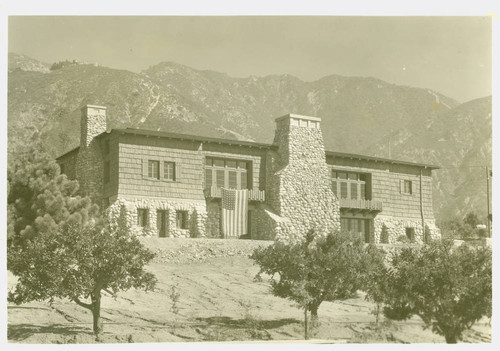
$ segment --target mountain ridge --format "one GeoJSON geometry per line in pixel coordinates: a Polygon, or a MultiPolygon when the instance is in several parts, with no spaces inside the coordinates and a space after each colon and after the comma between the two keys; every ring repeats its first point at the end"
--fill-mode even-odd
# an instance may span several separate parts
{"type": "Polygon", "coordinates": [[[9,54],[9,68],[12,60],[14,69],[9,69],[8,96],[8,125],[10,150],[35,129],[40,133],[48,150],[54,157],[78,144],[79,132],[77,128],[81,106],[87,103],[108,106],[109,128],[131,127],[232,139],[271,143],[274,135],[274,118],[289,113],[312,115],[322,118],[322,129],[327,150],[388,158],[388,156],[406,161],[456,166],[456,171],[435,171],[434,206],[438,218],[464,215],[464,211],[474,210],[485,215],[485,194],[474,191],[475,181],[470,166],[475,159],[491,167],[491,96],[461,104],[453,99],[432,90],[392,84],[374,77],[346,77],[333,74],[311,82],[305,82],[291,75],[272,75],[261,77],[234,78],[224,73],[207,70],[196,70],[184,65],[170,62],[158,63],[138,73],[88,64],[73,65],[42,73],[36,61],[23,55],[22,60],[13,54],[9,54]],[[468,195],[460,193],[460,187],[464,188],[468,195]]]}

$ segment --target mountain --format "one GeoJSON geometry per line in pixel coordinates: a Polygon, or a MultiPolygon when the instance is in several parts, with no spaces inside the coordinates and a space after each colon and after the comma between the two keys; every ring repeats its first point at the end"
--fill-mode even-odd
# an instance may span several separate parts
{"type": "Polygon", "coordinates": [[[8,72],[15,70],[32,71],[46,73],[50,72],[50,64],[41,62],[37,60],[31,58],[27,56],[13,53],[8,53],[8,72]]]}
{"type": "Polygon", "coordinates": [[[483,216],[485,187],[480,184],[484,171],[472,165],[491,165],[491,97],[460,104],[456,101],[432,90],[395,85],[373,78],[331,75],[312,82],[306,82],[289,75],[274,75],[262,77],[234,78],[222,73],[198,70],[172,62],[163,62],[138,73],[87,64],[74,64],[44,73],[37,68],[36,60],[10,54],[13,62],[33,62],[23,68],[9,71],[8,94],[8,129],[10,150],[27,138],[34,130],[39,132],[48,151],[55,156],[78,145],[79,129],[80,107],[87,103],[107,106],[110,128],[133,127],[271,143],[274,135],[274,119],[289,112],[321,117],[325,143],[328,150],[379,156],[440,165],[444,168],[435,172],[434,193],[437,218],[447,218],[474,210],[483,216]]]}

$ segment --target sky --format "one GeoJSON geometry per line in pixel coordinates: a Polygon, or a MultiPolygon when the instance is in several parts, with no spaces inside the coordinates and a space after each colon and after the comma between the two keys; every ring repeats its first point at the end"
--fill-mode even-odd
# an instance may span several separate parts
{"type": "Polygon", "coordinates": [[[492,80],[491,17],[435,17],[314,16],[62,16],[10,16],[8,20],[8,50],[50,63],[66,59],[97,63],[104,66],[138,72],[162,61],[172,61],[198,69],[220,71],[234,77],[263,76],[273,74],[289,74],[306,81],[313,81],[328,75],[336,74],[346,76],[372,76],[391,83],[431,89],[462,102],[490,95],[492,80]]]}

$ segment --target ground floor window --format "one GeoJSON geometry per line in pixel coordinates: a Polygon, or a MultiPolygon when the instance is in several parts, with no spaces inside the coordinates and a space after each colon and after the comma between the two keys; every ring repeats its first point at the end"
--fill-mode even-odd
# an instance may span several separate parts
{"type": "Polygon", "coordinates": [[[343,231],[352,233],[354,235],[358,235],[363,241],[367,243],[371,242],[371,225],[372,221],[371,219],[359,218],[341,217],[341,230],[343,231]]]}
{"type": "Polygon", "coordinates": [[[188,211],[184,211],[178,210],[176,212],[176,224],[177,228],[182,229],[188,229],[188,211]]]}
{"type": "Polygon", "coordinates": [[[406,235],[407,237],[410,241],[412,244],[415,240],[415,228],[411,227],[407,227],[406,230],[406,235]]]}
{"type": "Polygon", "coordinates": [[[147,209],[137,209],[137,225],[141,227],[146,227],[149,223],[148,219],[149,217],[149,210],[147,209]]]}

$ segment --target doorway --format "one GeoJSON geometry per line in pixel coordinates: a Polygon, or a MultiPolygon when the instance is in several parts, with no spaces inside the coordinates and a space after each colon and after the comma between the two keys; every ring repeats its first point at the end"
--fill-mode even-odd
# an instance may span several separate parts
{"type": "Polygon", "coordinates": [[[168,231],[168,211],[166,210],[158,210],[157,213],[157,222],[158,236],[161,237],[167,237],[168,231]]]}

